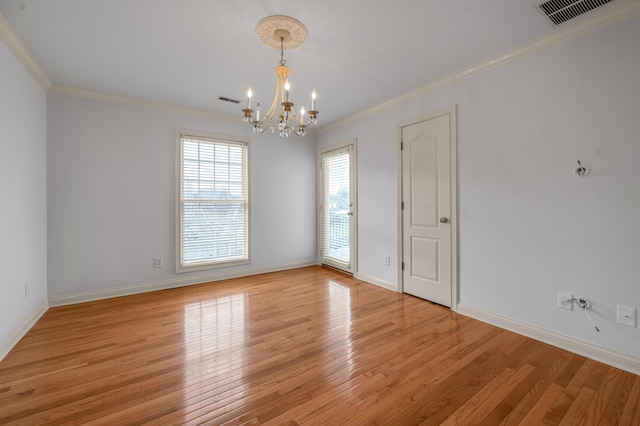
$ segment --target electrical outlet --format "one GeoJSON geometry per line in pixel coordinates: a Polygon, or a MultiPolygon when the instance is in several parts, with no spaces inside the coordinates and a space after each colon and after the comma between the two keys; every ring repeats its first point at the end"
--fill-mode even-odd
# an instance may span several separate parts
{"type": "Polygon", "coordinates": [[[558,308],[568,310],[573,310],[573,297],[572,293],[568,292],[558,291],[558,308]]]}
{"type": "Polygon", "coordinates": [[[623,325],[636,328],[636,312],[635,308],[623,305],[617,305],[617,322],[623,325]]]}
{"type": "Polygon", "coordinates": [[[157,268],[162,268],[163,266],[163,258],[161,257],[156,257],[154,260],[154,267],[157,268]]]}
{"type": "Polygon", "coordinates": [[[390,257],[389,255],[385,255],[384,258],[385,264],[386,266],[390,266],[390,257]]]}
{"type": "Polygon", "coordinates": [[[30,291],[28,283],[25,282],[25,286],[24,288],[25,294],[25,298],[28,298],[30,293],[30,291]]]}

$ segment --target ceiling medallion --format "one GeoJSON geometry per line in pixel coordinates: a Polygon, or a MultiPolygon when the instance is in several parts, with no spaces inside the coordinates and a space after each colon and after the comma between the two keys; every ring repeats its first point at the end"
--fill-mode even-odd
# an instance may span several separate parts
{"type": "Polygon", "coordinates": [[[274,15],[263,19],[256,25],[256,31],[263,43],[269,47],[280,49],[281,53],[279,64],[275,69],[277,74],[276,89],[273,101],[265,115],[261,119],[261,107],[259,101],[256,105],[255,116],[251,104],[253,93],[250,87],[247,93],[247,107],[242,110],[244,114],[243,121],[253,126],[254,132],[261,133],[270,128],[273,133],[277,127],[281,136],[287,137],[292,133],[303,137],[306,133],[306,127],[317,123],[316,96],[315,89],[311,95],[311,109],[308,113],[309,120],[305,121],[305,110],[304,105],[300,110],[300,116],[297,115],[290,97],[290,87],[289,80],[290,68],[286,66],[283,54],[285,49],[293,49],[302,45],[306,39],[307,33],[306,27],[299,21],[288,16],[274,15]]]}

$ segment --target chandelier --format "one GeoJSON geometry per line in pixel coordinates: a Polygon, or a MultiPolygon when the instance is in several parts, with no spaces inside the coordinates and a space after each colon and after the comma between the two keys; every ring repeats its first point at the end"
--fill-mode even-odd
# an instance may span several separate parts
{"type": "Polygon", "coordinates": [[[292,133],[298,136],[305,136],[307,127],[317,123],[316,96],[315,89],[311,95],[311,109],[307,113],[303,105],[300,109],[300,115],[297,114],[294,108],[294,104],[291,100],[289,78],[290,70],[284,59],[284,50],[302,46],[307,34],[305,26],[297,20],[286,16],[277,15],[264,18],[256,25],[256,31],[264,43],[270,47],[279,48],[281,52],[279,64],[275,69],[277,75],[275,95],[272,104],[261,117],[261,106],[259,102],[255,105],[255,116],[252,107],[253,92],[250,86],[247,95],[247,103],[246,108],[242,110],[244,114],[243,121],[249,123],[253,128],[254,132],[261,133],[269,129],[273,132],[278,128],[280,136],[287,137],[292,133]]]}

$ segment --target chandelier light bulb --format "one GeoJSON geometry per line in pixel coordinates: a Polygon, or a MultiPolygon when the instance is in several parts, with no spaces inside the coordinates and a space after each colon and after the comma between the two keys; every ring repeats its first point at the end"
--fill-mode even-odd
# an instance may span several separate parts
{"type": "Polygon", "coordinates": [[[303,120],[304,120],[304,116],[306,111],[305,110],[304,106],[302,106],[300,110],[301,115],[300,119],[303,120]]]}
{"type": "Polygon", "coordinates": [[[286,102],[290,102],[290,84],[288,78],[287,79],[285,83],[285,98],[286,102]]]}
{"type": "Polygon", "coordinates": [[[250,86],[247,92],[247,109],[250,109],[251,107],[251,99],[253,94],[252,89],[250,86]]]}
{"type": "Polygon", "coordinates": [[[316,99],[317,95],[315,89],[314,89],[311,95],[312,100],[312,104],[311,109],[313,112],[315,109],[316,99]]]}

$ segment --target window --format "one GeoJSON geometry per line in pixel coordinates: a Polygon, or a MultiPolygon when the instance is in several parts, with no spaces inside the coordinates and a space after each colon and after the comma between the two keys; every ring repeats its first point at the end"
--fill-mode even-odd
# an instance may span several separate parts
{"type": "Polygon", "coordinates": [[[249,210],[248,139],[178,130],[176,133],[177,161],[176,185],[177,189],[177,221],[176,230],[177,252],[176,272],[183,272],[245,263],[249,263],[249,210]]]}

